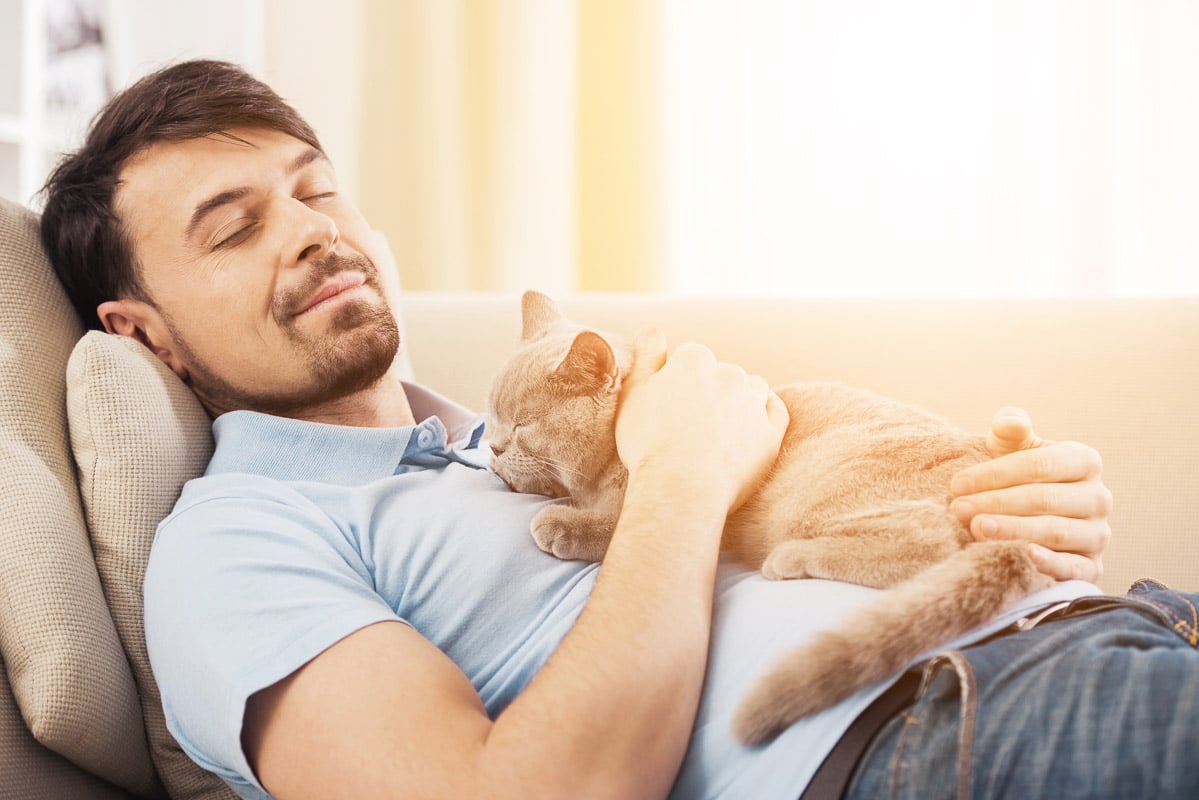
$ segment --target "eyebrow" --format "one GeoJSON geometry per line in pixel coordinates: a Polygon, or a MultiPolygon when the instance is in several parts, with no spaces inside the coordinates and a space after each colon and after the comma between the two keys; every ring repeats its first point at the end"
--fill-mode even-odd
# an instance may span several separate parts
{"type": "MultiPolygon", "coordinates": [[[[206,217],[211,213],[221,207],[241,200],[251,193],[251,187],[243,186],[222,191],[214,195],[197,205],[192,214],[186,229],[185,235],[187,239],[191,239],[198,228],[206,217]]],[[[292,160],[285,168],[285,174],[291,175],[313,162],[319,160],[327,160],[326,155],[314,147],[309,147],[292,160]]]]}

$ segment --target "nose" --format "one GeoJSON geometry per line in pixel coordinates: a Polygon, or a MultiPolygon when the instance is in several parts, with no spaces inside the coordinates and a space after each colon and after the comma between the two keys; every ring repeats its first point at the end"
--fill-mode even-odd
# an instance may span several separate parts
{"type": "Polygon", "coordinates": [[[312,208],[299,200],[295,200],[290,204],[294,230],[291,247],[293,254],[290,265],[297,266],[308,260],[318,258],[332,250],[339,241],[339,231],[335,222],[331,217],[312,208]]]}
{"type": "Polygon", "coordinates": [[[503,453],[506,449],[506,447],[493,443],[490,443],[490,448],[494,457],[499,458],[503,453]]]}

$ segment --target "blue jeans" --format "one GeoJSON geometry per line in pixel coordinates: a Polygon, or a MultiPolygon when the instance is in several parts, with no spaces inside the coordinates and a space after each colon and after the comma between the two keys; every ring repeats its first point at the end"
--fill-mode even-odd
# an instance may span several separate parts
{"type": "Polygon", "coordinates": [[[1138,581],[1125,597],[1084,598],[1029,630],[995,638],[943,656],[925,666],[925,690],[910,708],[891,719],[879,732],[858,765],[845,796],[854,800],[962,798],[1199,798],[1199,595],[1173,591],[1153,581],[1138,581]]]}

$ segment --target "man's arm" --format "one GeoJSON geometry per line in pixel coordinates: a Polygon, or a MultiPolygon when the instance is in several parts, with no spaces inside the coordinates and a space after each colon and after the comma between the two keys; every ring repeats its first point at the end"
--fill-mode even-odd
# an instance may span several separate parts
{"type": "Polygon", "coordinates": [[[1095,449],[1077,442],[1050,442],[1035,435],[1027,411],[1007,406],[995,414],[987,447],[996,458],[961,471],[950,486],[956,498],[952,508],[978,539],[1023,539],[1030,542],[1030,554],[1040,570],[1060,580],[1077,578],[1096,582],[1103,573],[1102,555],[1112,537],[1108,518],[1112,505],[1112,495],[1102,481],[1102,460],[1095,449]]]}
{"type": "Polygon", "coordinates": [[[287,678],[253,695],[247,704],[242,744],[261,782],[278,798],[329,797],[662,797],[667,793],[684,754],[702,687],[710,631],[714,575],[724,518],[773,462],[786,424],[786,411],[761,380],[713,360],[702,348],[683,347],[663,366],[664,345],[658,337],[641,340],[618,420],[618,445],[631,475],[623,511],[588,604],[551,659],[525,690],[493,723],[463,673],[420,634],[399,623],[378,623],[346,637],[287,678]],[[712,419],[737,420],[737,425],[710,425],[712,419]]]}

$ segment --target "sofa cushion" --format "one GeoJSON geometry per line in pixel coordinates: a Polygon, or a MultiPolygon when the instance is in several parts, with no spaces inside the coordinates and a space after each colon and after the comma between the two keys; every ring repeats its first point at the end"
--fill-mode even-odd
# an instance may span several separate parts
{"type": "Polygon", "coordinates": [[[91,330],[77,344],[67,366],[67,403],[71,444],[78,470],[80,491],[98,572],[117,630],[137,682],[153,761],[172,798],[213,798],[234,796],[221,780],[192,763],[167,731],[158,688],[151,672],[144,638],[142,600],[143,577],[156,526],[171,510],[184,482],[202,473],[213,450],[210,418],[188,388],[138,341],[91,330]]]}
{"type": "Polygon", "coordinates": [[[0,794],[5,800],[46,800],[50,798],[86,798],[90,800],[135,800],[135,796],[82,769],[59,754],[48,749],[38,743],[27,728],[18,710],[1,663],[0,665],[0,775],[2,779],[0,794]]]}
{"type": "Polygon", "coordinates": [[[21,207],[0,199],[0,395],[0,650],[17,707],[37,741],[88,771],[145,797],[162,792],[150,762],[134,680],[103,596],[85,527],[68,444],[65,409],[65,368],[82,327],[41,251],[36,215],[21,207]]]}

